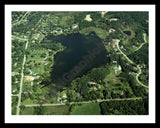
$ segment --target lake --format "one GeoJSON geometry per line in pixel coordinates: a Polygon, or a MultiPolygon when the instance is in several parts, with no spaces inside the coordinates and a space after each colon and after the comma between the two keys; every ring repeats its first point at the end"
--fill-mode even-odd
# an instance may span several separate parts
{"type": "Polygon", "coordinates": [[[64,51],[57,53],[54,57],[54,64],[53,69],[51,75],[53,82],[56,83],[57,87],[60,88],[61,88],[65,86],[73,80],[74,78],[82,76],[84,74],[85,74],[93,68],[105,65],[109,60],[109,59],[107,56],[108,54],[103,44],[101,39],[93,32],[92,32],[88,35],[83,35],[78,33],[74,34],[70,34],[66,36],[65,35],[61,35],[52,37],[52,36],[46,38],[51,40],[54,42],[61,42],[62,45],[66,47],[64,50],[64,51]]]}

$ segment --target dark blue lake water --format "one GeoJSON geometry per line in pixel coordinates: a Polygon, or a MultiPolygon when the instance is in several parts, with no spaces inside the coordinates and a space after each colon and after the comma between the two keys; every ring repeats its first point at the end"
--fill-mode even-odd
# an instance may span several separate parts
{"type": "Polygon", "coordinates": [[[108,54],[103,44],[101,39],[93,32],[91,32],[88,36],[77,33],[78,34],[72,34],[65,36],[66,35],[61,35],[53,37],[47,37],[55,42],[61,42],[62,45],[67,47],[63,51],[56,54],[54,60],[54,64],[53,69],[51,75],[53,82],[57,84],[59,88],[63,87],[68,83],[75,78],[79,76],[81,76],[89,71],[93,68],[105,65],[109,60],[109,59],[107,56],[108,54]]]}
{"type": "Polygon", "coordinates": [[[131,35],[131,31],[122,31],[129,36],[131,35]]]}

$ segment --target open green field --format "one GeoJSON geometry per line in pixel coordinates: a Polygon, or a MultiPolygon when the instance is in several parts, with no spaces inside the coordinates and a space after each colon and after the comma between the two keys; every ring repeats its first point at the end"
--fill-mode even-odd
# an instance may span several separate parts
{"type": "Polygon", "coordinates": [[[71,26],[74,22],[74,17],[71,15],[66,15],[66,14],[62,16],[60,21],[60,25],[63,26],[67,27],[71,26]]]}
{"type": "Polygon", "coordinates": [[[34,61],[34,60],[43,61],[45,59],[48,54],[48,50],[44,49],[46,48],[37,49],[33,48],[35,49],[31,50],[29,55],[27,55],[27,61],[31,61],[29,60],[34,61]]]}
{"type": "Polygon", "coordinates": [[[111,96],[113,98],[117,98],[121,97],[119,98],[130,97],[135,97],[133,92],[129,84],[130,83],[124,82],[126,83],[121,82],[121,78],[118,75],[123,71],[117,71],[117,74],[115,74],[115,70],[113,69],[116,65],[115,64],[109,67],[110,73],[105,77],[103,81],[105,82],[105,86],[107,89],[109,96],[109,97],[111,96]]]}
{"type": "MultiPolygon", "coordinates": [[[[69,110],[69,106],[64,105],[60,106],[47,106],[49,107],[45,106],[45,111],[44,115],[66,115],[67,114],[69,110]]],[[[34,107],[25,107],[23,111],[22,110],[21,115],[34,115],[34,107]]]]}
{"type": "Polygon", "coordinates": [[[123,26],[121,24],[121,28],[118,29],[121,31],[121,34],[123,34],[126,40],[124,43],[124,45],[128,44],[129,42],[128,41],[133,38],[135,37],[135,33],[134,29],[130,26],[125,26],[127,25],[123,26]],[[128,36],[124,33],[123,32],[124,31],[130,31],[132,33],[130,34],[132,35],[128,36]]]}
{"type": "Polygon", "coordinates": [[[91,103],[87,104],[77,105],[73,107],[71,112],[69,113],[72,115],[100,115],[101,113],[100,114],[101,111],[99,107],[99,103],[91,103]]]}
{"type": "Polygon", "coordinates": [[[28,98],[29,99],[27,99],[22,102],[22,106],[23,105],[36,104],[37,104],[37,100],[32,100],[28,98]]]}
{"type": "Polygon", "coordinates": [[[32,107],[26,107],[21,113],[21,115],[33,115],[34,111],[34,108],[32,107]]]}
{"type": "Polygon", "coordinates": [[[102,39],[105,39],[108,34],[109,33],[105,30],[100,28],[92,27],[89,27],[85,28],[79,31],[81,34],[87,35],[92,31],[94,31],[97,35],[98,36],[102,39]]]}
{"type": "Polygon", "coordinates": [[[32,67],[31,70],[35,73],[42,74],[44,71],[44,65],[42,64],[36,67],[32,67]]]}
{"type": "Polygon", "coordinates": [[[118,66],[118,63],[117,65],[115,64],[113,65],[108,67],[110,71],[110,73],[104,78],[104,82],[105,81],[111,80],[111,78],[116,77],[123,71],[117,71],[117,74],[115,74],[115,70],[113,68],[118,66]]]}
{"type": "Polygon", "coordinates": [[[61,106],[50,106],[46,107],[46,113],[44,114],[49,115],[66,115],[67,114],[69,110],[69,106],[63,105],[61,106]]]}

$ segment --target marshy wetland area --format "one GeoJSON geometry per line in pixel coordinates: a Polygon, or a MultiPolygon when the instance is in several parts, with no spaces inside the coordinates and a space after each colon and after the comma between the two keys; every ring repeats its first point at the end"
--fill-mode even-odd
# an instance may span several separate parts
{"type": "Polygon", "coordinates": [[[12,11],[12,86],[12,115],[148,115],[149,74],[148,59],[149,42],[148,29],[148,12],[134,11],[125,12],[103,11],[19,11],[12,11]]]}

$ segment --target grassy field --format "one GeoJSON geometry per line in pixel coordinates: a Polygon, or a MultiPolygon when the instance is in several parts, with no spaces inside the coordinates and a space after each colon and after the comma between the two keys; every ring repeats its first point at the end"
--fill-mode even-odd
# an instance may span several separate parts
{"type": "Polygon", "coordinates": [[[48,53],[48,50],[44,49],[46,48],[42,48],[40,49],[32,49],[34,50],[30,51],[30,55],[27,55],[27,61],[31,61],[29,60],[34,61],[34,60],[43,61],[44,60],[48,53]],[[43,56],[43,57],[42,58],[42,56],[43,56]]]}
{"type": "Polygon", "coordinates": [[[71,15],[66,15],[65,13],[65,15],[61,17],[60,24],[60,25],[64,27],[68,27],[72,26],[72,25],[74,22],[74,17],[71,15]]]}
{"type": "Polygon", "coordinates": [[[69,106],[63,105],[61,106],[54,106],[50,107],[52,106],[47,107],[46,113],[44,114],[49,115],[66,115],[67,114],[69,110],[69,106]]]}
{"type": "Polygon", "coordinates": [[[77,105],[73,107],[71,112],[69,113],[72,115],[100,115],[101,113],[100,114],[101,111],[99,107],[99,103],[91,103],[87,104],[77,105]]]}
{"type": "MultiPolygon", "coordinates": [[[[44,115],[66,115],[67,114],[69,110],[69,106],[65,106],[64,105],[60,106],[50,106],[46,107],[46,109],[44,115]]],[[[25,107],[23,111],[22,110],[21,115],[34,115],[34,107],[25,107]]]]}
{"type": "Polygon", "coordinates": [[[34,108],[32,107],[26,107],[23,111],[22,113],[21,111],[21,115],[33,115],[34,111],[34,108]]]}
{"type": "Polygon", "coordinates": [[[42,63],[41,65],[36,67],[32,67],[31,70],[35,73],[42,74],[44,71],[44,65],[42,63]]]}
{"type": "Polygon", "coordinates": [[[117,74],[115,74],[115,70],[113,68],[117,65],[112,65],[111,67],[110,65],[109,71],[110,69],[110,74],[109,74],[105,77],[103,81],[105,82],[105,85],[107,89],[109,96],[107,97],[111,97],[110,96],[113,98],[116,98],[118,95],[122,97],[134,97],[134,94],[129,84],[130,83],[125,82],[127,83],[122,83],[119,77],[117,76],[123,71],[117,71],[117,74]],[[111,96],[111,94],[115,96],[113,97],[111,96]]]}
{"type": "Polygon", "coordinates": [[[113,68],[118,66],[118,64],[116,65],[116,64],[109,67],[110,73],[104,78],[104,82],[105,81],[111,80],[111,78],[115,77],[121,73],[121,71],[117,71],[117,74],[115,74],[115,70],[113,68]]]}
{"type": "Polygon", "coordinates": [[[102,39],[105,39],[108,34],[109,33],[105,30],[100,28],[92,27],[87,27],[89,28],[85,28],[79,31],[81,34],[87,35],[92,31],[94,31],[97,35],[98,36],[102,39]]]}
{"type": "Polygon", "coordinates": [[[37,100],[32,100],[28,98],[29,99],[27,99],[22,102],[22,106],[23,105],[36,104],[37,102],[37,100]]]}
{"type": "Polygon", "coordinates": [[[125,36],[126,40],[124,43],[124,45],[130,43],[128,42],[130,38],[131,40],[134,36],[135,38],[135,33],[132,27],[130,26],[121,26],[121,28],[119,28],[119,29],[124,36],[125,36]],[[124,31],[130,31],[132,33],[130,34],[132,35],[128,36],[124,33],[122,32],[124,31]]]}

